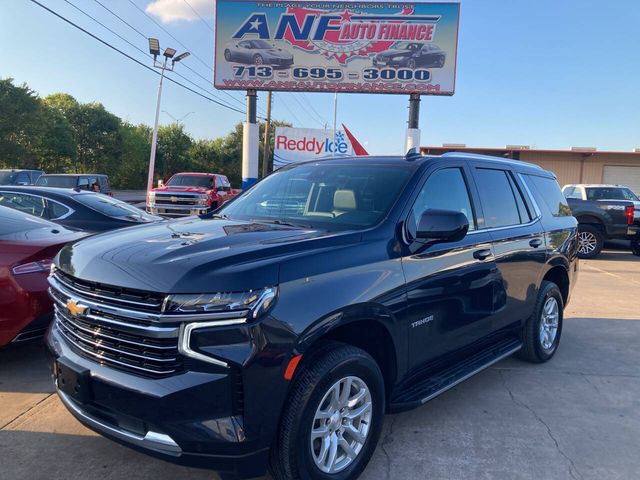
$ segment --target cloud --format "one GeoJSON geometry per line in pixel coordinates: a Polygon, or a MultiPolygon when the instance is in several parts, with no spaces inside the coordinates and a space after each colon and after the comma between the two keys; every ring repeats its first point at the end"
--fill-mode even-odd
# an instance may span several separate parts
{"type": "Polygon", "coordinates": [[[146,12],[158,17],[164,23],[168,23],[182,20],[191,21],[200,20],[194,10],[204,18],[207,19],[213,18],[214,12],[214,4],[213,0],[187,0],[188,3],[183,0],[155,0],[146,6],[146,12]]]}

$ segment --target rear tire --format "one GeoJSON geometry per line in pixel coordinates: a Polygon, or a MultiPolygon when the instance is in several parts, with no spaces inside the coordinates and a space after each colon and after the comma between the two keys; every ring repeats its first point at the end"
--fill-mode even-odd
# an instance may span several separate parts
{"type": "Polygon", "coordinates": [[[532,314],[525,323],[522,334],[523,347],[517,354],[518,358],[534,363],[542,363],[551,359],[557,350],[562,332],[563,322],[563,313],[564,305],[562,295],[557,285],[549,281],[543,281],[539,291],[534,310],[532,314]]]}
{"type": "Polygon", "coordinates": [[[592,225],[584,224],[578,226],[578,257],[582,259],[590,259],[595,257],[600,254],[604,244],[604,237],[600,229],[592,225]]]}
{"type": "Polygon", "coordinates": [[[270,451],[270,471],[275,480],[355,480],[367,465],[374,451],[380,436],[385,408],[385,393],[383,377],[380,369],[372,357],[362,350],[346,344],[332,342],[324,345],[304,359],[295,375],[283,413],[278,433],[270,451]]]}

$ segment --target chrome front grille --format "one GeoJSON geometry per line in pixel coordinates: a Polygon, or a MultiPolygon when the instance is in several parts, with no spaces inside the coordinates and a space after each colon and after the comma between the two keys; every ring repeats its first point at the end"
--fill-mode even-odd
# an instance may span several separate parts
{"type": "Polygon", "coordinates": [[[58,270],[49,280],[51,286],[50,293],[55,303],[55,327],[76,353],[99,363],[145,376],[160,377],[172,375],[183,370],[183,361],[178,349],[179,333],[179,324],[170,322],[159,323],[158,319],[162,307],[163,297],[152,293],[147,293],[94,284],[63,274],[58,270]]]}
{"type": "Polygon", "coordinates": [[[187,206],[198,205],[198,196],[191,194],[161,194],[155,193],[155,205],[176,205],[187,206]]]}

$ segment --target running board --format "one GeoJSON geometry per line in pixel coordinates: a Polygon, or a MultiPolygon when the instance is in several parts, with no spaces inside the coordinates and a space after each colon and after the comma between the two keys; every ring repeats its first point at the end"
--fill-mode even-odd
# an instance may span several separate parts
{"type": "Polygon", "coordinates": [[[518,339],[507,339],[499,342],[479,352],[472,355],[457,363],[435,373],[424,379],[411,384],[393,396],[389,405],[389,412],[397,412],[416,407],[425,403],[503,359],[515,353],[522,348],[522,342],[518,339]]]}

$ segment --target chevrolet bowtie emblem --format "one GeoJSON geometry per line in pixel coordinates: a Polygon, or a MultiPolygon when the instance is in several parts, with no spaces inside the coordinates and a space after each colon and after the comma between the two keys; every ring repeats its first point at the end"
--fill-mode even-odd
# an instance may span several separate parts
{"type": "Polygon", "coordinates": [[[82,315],[86,312],[88,307],[84,305],[80,304],[75,300],[71,299],[69,299],[66,304],[66,306],[70,313],[74,316],[82,315]]]}
{"type": "Polygon", "coordinates": [[[171,196],[170,200],[171,200],[172,203],[177,203],[178,199],[176,196],[171,196]]]}

